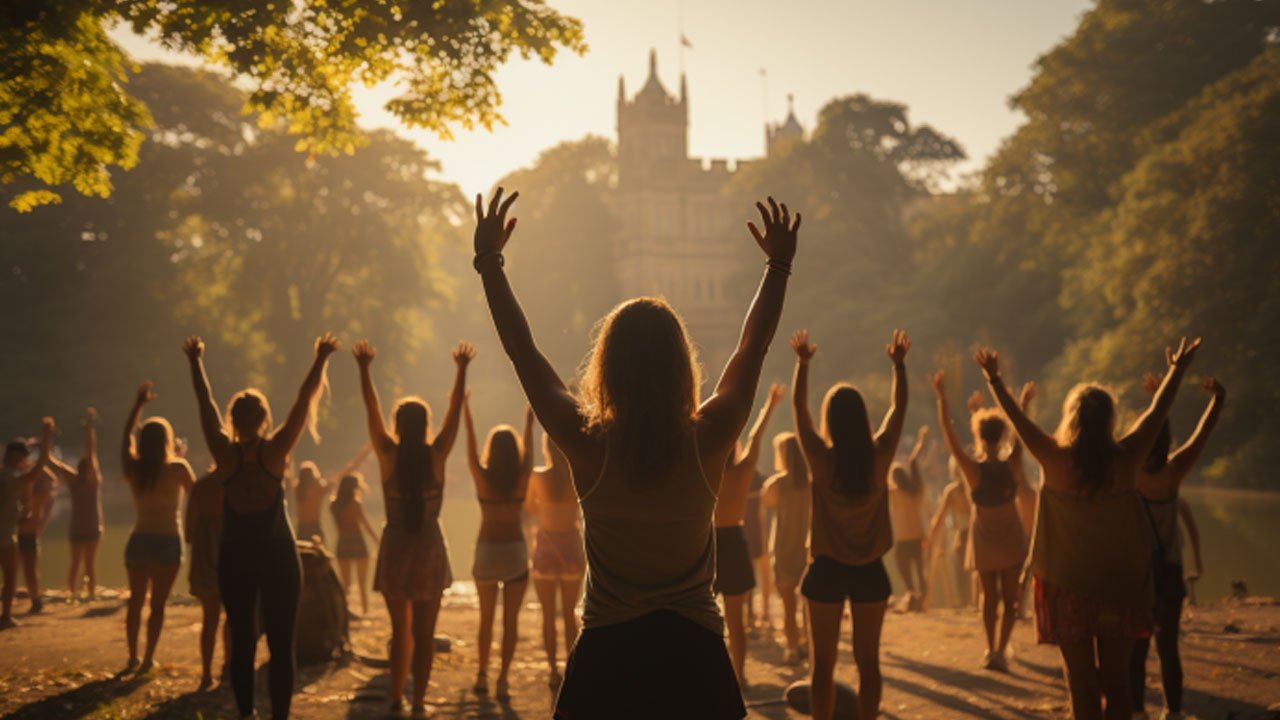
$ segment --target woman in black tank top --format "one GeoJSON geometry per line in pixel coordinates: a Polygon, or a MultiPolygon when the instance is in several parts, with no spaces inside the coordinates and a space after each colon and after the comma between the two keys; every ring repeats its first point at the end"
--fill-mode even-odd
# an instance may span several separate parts
{"type": "Polygon", "coordinates": [[[231,638],[230,676],[237,706],[242,718],[254,715],[254,658],[258,637],[257,608],[261,604],[271,660],[269,682],[273,718],[288,718],[294,681],[294,639],[301,586],[301,565],[284,503],[283,475],[291,452],[304,429],[310,428],[315,437],[313,405],[323,382],[328,358],[338,347],[338,341],[328,333],[316,341],[313,363],[285,423],[273,430],[268,400],[256,389],[245,389],[233,397],[224,426],[203,366],[204,343],[197,337],[188,338],[183,348],[189,360],[205,437],[216,464],[215,475],[223,479],[224,525],[219,556],[218,581],[231,638]]]}

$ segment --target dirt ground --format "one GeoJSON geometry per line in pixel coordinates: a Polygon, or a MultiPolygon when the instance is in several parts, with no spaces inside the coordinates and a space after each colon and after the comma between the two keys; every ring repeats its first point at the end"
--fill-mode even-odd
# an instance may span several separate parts
{"type": "MultiPolygon", "coordinates": [[[[42,615],[24,615],[27,601],[18,599],[15,609],[22,626],[0,633],[0,714],[7,718],[234,718],[229,689],[196,692],[200,669],[198,653],[199,607],[179,597],[168,608],[165,630],[157,656],[161,666],[149,679],[114,679],[126,660],[123,601],[119,592],[109,597],[77,605],[53,598],[42,615]]],[[[882,714],[889,718],[1063,718],[1069,715],[1058,660],[1054,648],[1034,645],[1031,624],[1021,621],[1014,634],[1015,656],[1008,674],[978,669],[982,646],[980,620],[973,611],[934,610],[924,614],[889,614],[883,633],[882,662],[885,679],[882,714]]],[[[1201,718],[1280,718],[1280,605],[1267,599],[1188,609],[1184,625],[1183,652],[1187,687],[1186,710],[1201,718]]],[[[547,718],[553,702],[541,640],[538,609],[531,596],[521,615],[520,637],[511,680],[513,698],[507,706],[469,691],[476,669],[475,635],[479,612],[461,602],[443,609],[438,633],[451,639],[451,649],[436,656],[428,700],[440,718],[547,718]]],[[[352,627],[353,657],[325,665],[301,668],[293,716],[300,718],[384,718],[388,680],[384,653],[390,627],[384,610],[379,607],[352,627]]],[[[751,718],[800,718],[780,703],[786,685],[805,676],[804,669],[784,666],[782,648],[772,632],[763,631],[751,640],[747,672],[752,683],[747,695],[751,718]]],[[[837,679],[857,685],[846,622],[837,679]]],[[[1148,709],[1160,708],[1155,659],[1149,665],[1148,709]]],[[[259,669],[259,708],[266,716],[265,669],[259,669]]]]}

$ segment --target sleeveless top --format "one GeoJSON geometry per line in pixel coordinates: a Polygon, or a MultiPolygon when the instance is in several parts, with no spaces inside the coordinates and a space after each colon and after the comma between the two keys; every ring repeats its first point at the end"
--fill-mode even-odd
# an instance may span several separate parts
{"type": "Polygon", "coordinates": [[[1016,498],[1017,485],[1012,469],[1007,462],[994,460],[978,463],[979,479],[977,485],[971,491],[970,496],[974,506],[985,507],[997,506],[1014,502],[1016,498]]]}
{"type": "Polygon", "coordinates": [[[133,532],[164,535],[181,535],[181,499],[183,488],[173,477],[166,466],[160,472],[152,485],[147,490],[142,490],[135,479],[131,481],[136,517],[133,532]]]}
{"type": "Polygon", "coordinates": [[[808,482],[796,485],[790,477],[777,481],[777,502],[770,544],[775,555],[784,557],[807,556],[811,506],[811,492],[808,482]]]}
{"type": "Polygon", "coordinates": [[[706,480],[698,452],[695,433],[691,433],[666,478],[653,482],[628,478],[613,466],[608,451],[598,480],[581,498],[585,529],[585,549],[588,563],[582,627],[589,629],[625,622],[662,609],[673,611],[721,637],[725,627],[712,591],[716,563],[713,524],[716,496],[706,480]]]}
{"type": "Polygon", "coordinates": [[[19,483],[17,471],[9,468],[0,468],[0,546],[13,545],[17,543],[17,527],[20,515],[19,494],[19,483]]]}
{"type": "MultiPolygon", "coordinates": [[[[261,443],[255,448],[257,470],[277,483],[278,487],[275,498],[269,506],[263,510],[243,513],[235,511],[229,501],[230,493],[224,490],[223,532],[221,538],[222,548],[235,547],[244,550],[266,551],[268,545],[278,544],[290,548],[296,557],[295,534],[285,510],[285,493],[282,478],[271,473],[262,462],[261,443]]],[[[224,481],[224,488],[238,478],[248,469],[244,446],[237,442],[236,446],[239,457],[237,467],[224,481]]],[[[221,550],[220,561],[240,554],[221,550]]],[[[260,571],[269,572],[268,568],[261,566],[260,571]]]]}
{"type": "Polygon", "coordinates": [[[1131,489],[1089,499],[1081,496],[1065,494],[1046,486],[1040,490],[1031,554],[1031,569],[1035,574],[1072,593],[1095,601],[1136,608],[1149,608],[1154,600],[1150,523],[1145,515],[1138,492],[1131,489]]]}
{"type": "Polygon", "coordinates": [[[815,476],[812,483],[812,515],[811,552],[814,557],[827,556],[847,566],[865,565],[879,560],[893,545],[893,532],[890,518],[887,483],[883,481],[864,498],[855,499],[847,497],[832,482],[821,480],[815,476]]]}
{"type": "Polygon", "coordinates": [[[90,535],[103,530],[101,495],[101,481],[97,478],[87,478],[84,473],[79,473],[73,481],[69,483],[69,491],[71,502],[70,530],[73,535],[82,536],[90,535]]]}

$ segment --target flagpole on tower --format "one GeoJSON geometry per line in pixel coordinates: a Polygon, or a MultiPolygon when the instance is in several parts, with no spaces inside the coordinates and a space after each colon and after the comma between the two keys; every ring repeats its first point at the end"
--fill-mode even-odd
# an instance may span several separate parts
{"type": "Polygon", "coordinates": [[[759,69],[759,74],[761,78],[762,94],[762,105],[763,121],[766,126],[769,122],[768,93],[768,82],[767,69],[763,67],[759,69]]]}

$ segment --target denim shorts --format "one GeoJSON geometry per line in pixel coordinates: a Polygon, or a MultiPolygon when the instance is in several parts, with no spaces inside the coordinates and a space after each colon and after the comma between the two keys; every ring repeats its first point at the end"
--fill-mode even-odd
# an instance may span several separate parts
{"type": "Polygon", "coordinates": [[[180,536],[174,535],[135,532],[131,534],[125,549],[125,568],[143,568],[153,566],[180,566],[182,559],[182,546],[180,536]]]}

